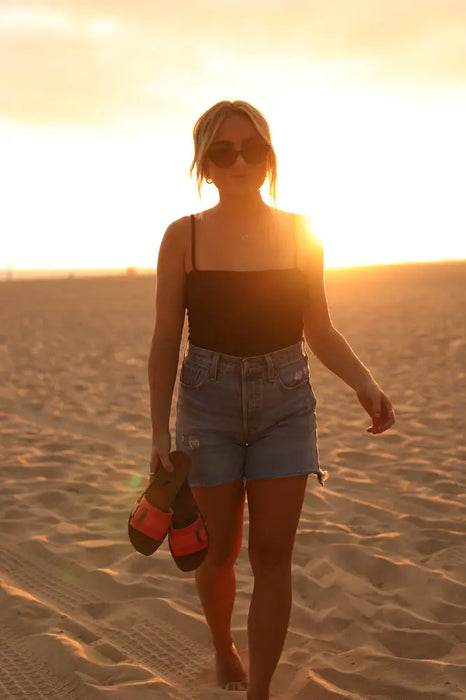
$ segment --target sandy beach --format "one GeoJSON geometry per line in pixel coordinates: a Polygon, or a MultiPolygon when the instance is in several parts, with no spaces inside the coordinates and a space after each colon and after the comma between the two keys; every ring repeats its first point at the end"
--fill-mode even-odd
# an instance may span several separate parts
{"type": "MultiPolygon", "coordinates": [[[[0,282],[0,533],[0,700],[208,700],[246,696],[216,689],[207,628],[196,593],[193,574],[178,571],[165,543],[153,557],[146,558],[132,550],[125,531],[129,510],[146,482],[150,435],[146,365],[153,323],[154,277],[140,276],[0,282]]],[[[322,467],[331,475],[324,489],[312,478],[309,483],[294,553],[294,598],[289,632],[272,687],[272,697],[281,700],[463,700],[466,696],[466,487],[464,426],[466,346],[464,331],[466,263],[459,262],[328,271],[327,288],[332,319],[393,401],[398,423],[385,435],[373,437],[364,432],[369,422],[352,391],[311,356],[312,381],[318,402],[319,449],[322,467]]],[[[238,650],[247,659],[246,623],[252,579],[247,553],[247,509],[245,535],[237,567],[237,600],[233,621],[238,650]]]]}

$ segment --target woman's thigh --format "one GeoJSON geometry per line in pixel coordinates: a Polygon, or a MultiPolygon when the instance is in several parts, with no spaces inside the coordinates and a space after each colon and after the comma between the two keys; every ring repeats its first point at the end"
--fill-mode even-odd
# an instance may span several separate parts
{"type": "Polygon", "coordinates": [[[215,486],[193,486],[192,490],[199,508],[206,522],[209,538],[209,547],[206,560],[211,563],[221,565],[234,563],[239,553],[242,542],[245,495],[243,480],[236,480],[215,486]]]}
{"type": "Polygon", "coordinates": [[[285,478],[267,479],[256,479],[247,482],[247,492],[249,515],[249,554],[252,567],[255,574],[268,570],[290,565],[296,532],[298,526],[307,484],[307,474],[285,478]]]}

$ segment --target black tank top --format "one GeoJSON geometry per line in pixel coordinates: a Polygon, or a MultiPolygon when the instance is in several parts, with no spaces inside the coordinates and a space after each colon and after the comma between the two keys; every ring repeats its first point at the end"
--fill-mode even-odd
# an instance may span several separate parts
{"type": "Polygon", "coordinates": [[[191,215],[191,240],[192,270],[186,275],[185,301],[188,317],[189,341],[199,347],[223,353],[242,357],[262,355],[294,344],[300,341],[303,335],[303,313],[307,304],[308,296],[305,274],[296,266],[296,240],[295,245],[295,267],[291,268],[246,271],[210,270],[197,270],[195,264],[195,216],[191,215]]]}

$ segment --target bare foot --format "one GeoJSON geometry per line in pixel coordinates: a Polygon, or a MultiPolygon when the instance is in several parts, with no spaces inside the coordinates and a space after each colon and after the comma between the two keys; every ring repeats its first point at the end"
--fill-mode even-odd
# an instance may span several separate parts
{"type": "Polygon", "coordinates": [[[225,690],[230,690],[243,691],[247,690],[248,684],[247,675],[236,648],[233,643],[231,648],[225,651],[220,652],[216,652],[216,671],[218,684],[225,690]]]}

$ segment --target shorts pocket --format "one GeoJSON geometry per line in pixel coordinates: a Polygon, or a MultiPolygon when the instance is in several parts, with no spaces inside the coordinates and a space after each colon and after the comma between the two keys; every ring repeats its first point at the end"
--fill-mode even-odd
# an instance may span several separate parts
{"type": "Polygon", "coordinates": [[[309,369],[306,358],[298,362],[294,362],[277,370],[277,374],[280,385],[285,389],[291,390],[309,383],[309,369]]]}
{"type": "Polygon", "coordinates": [[[204,384],[208,380],[209,376],[208,368],[184,362],[181,368],[180,377],[180,384],[189,388],[198,388],[204,384]]]}

